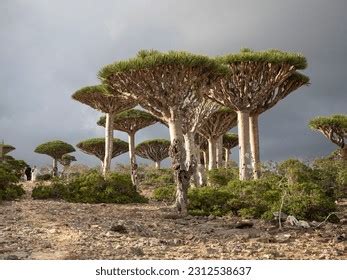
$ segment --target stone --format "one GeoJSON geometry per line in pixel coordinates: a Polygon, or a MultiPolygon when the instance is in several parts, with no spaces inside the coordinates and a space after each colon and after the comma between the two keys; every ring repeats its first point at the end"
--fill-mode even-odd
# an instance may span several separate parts
{"type": "Polygon", "coordinates": [[[143,256],[144,254],[143,248],[142,250],[140,247],[131,247],[130,250],[131,253],[137,256],[143,256]]]}
{"type": "Polygon", "coordinates": [[[304,228],[310,228],[310,226],[308,222],[301,220],[300,219],[297,225],[298,226],[304,228]]]}
{"type": "Polygon", "coordinates": [[[118,224],[116,225],[112,225],[110,229],[110,231],[115,232],[121,233],[124,234],[128,233],[128,232],[124,225],[118,224]]]}
{"type": "Polygon", "coordinates": [[[273,214],[274,218],[278,221],[280,215],[281,217],[281,221],[285,221],[287,219],[288,215],[282,212],[274,212],[273,214]]]}
{"type": "Polygon", "coordinates": [[[211,215],[208,216],[208,220],[213,220],[217,218],[215,216],[211,214],[211,215]]]}
{"type": "Polygon", "coordinates": [[[338,235],[334,237],[334,241],[337,243],[342,242],[347,240],[346,238],[346,234],[343,233],[343,234],[338,235]]]}
{"type": "Polygon", "coordinates": [[[233,228],[240,229],[252,228],[254,224],[252,223],[254,222],[246,221],[242,221],[237,223],[233,226],[235,227],[233,228]]]}

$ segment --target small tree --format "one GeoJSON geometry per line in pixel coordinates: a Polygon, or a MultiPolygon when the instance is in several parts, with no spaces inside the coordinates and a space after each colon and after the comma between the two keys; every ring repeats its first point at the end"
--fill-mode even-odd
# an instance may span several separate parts
{"type": "Polygon", "coordinates": [[[107,89],[102,85],[93,86],[85,87],[75,92],[72,96],[72,98],[95,109],[100,111],[106,113],[105,130],[105,151],[106,151],[104,160],[103,169],[103,175],[105,176],[110,169],[112,156],[111,158],[113,147],[112,149],[113,129],[113,118],[115,114],[134,107],[136,106],[136,102],[131,98],[126,96],[118,95],[110,95],[115,92],[110,88],[107,89]]]}
{"type": "Polygon", "coordinates": [[[64,154],[58,161],[63,167],[62,176],[66,171],[66,169],[70,166],[73,161],[77,161],[75,157],[69,154],[64,154]]]}
{"type": "MultiPolygon", "coordinates": [[[[76,145],[81,151],[87,154],[96,156],[101,162],[101,168],[103,171],[103,167],[105,155],[105,138],[93,138],[82,141],[76,145]]],[[[128,152],[128,143],[119,139],[115,138],[113,138],[112,148],[113,148],[112,152],[111,157],[112,158],[116,157],[124,153],[128,152]]]]}
{"type": "MultiPolygon", "coordinates": [[[[187,213],[187,192],[190,182],[190,178],[194,171],[195,167],[194,161],[186,167],[186,153],[183,145],[184,141],[183,137],[182,124],[183,113],[187,107],[191,110],[196,110],[196,104],[202,97],[202,91],[207,90],[212,82],[227,71],[226,67],[215,61],[205,56],[195,55],[184,52],[173,52],[163,53],[142,51],[138,57],[125,61],[118,62],[105,67],[99,72],[99,76],[103,82],[108,86],[125,95],[130,96],[137,100],[141,106],[168,124],[170,133],[171,144],[170,153],[172,160],[177,185],[176,196],[176,208],[183,215],[187,213]]],[[[194,126],[199,119],[193,119],[190,124],[194,126]]]]}
{"type": "Polygon", "coordinates": [[[210,170],[216,168],[216,143],[220,136],[224,134],[232,128],[236,126],[237,122],[237,117],[236,113],[232,110],[227,108],[223,108],[211,115],[211,117],[205,122],[203,126],[200,126],[199,133],[208,140],[208,156],[209,154],[208,169],[210,170]]]}
{"type": "Polygon", "coordinates": [[[294,53],[289,53],[276,50],[272,50],[260,52],[256,52],[245,49],[237,54],[231,54],[216,58],[220,63],[227,65],[230,70],[226,78],[222,77],[217,85],[206,93],[212,100],[237,112],[238,118],[239,151],[240,177],[241,180],[246,180],[251,178],[252,163],[251,160],[250,148],[249,121],[250,113],[266,100],[273,92],[281,84],[298,69],[303,69],[307,67],[306,59],[301,55],[294,53]]]}
{"type": "MultiPolygon", "coordinates": [[[[115,115],[113,119],[113,129],[125,132],[128,134],[129,142],[129,153],[131,168],[131,175],[132,181],[135,186],[138,184],[137,179],[137,166],[135,152],[135,133],[139,130],[148,126],[155,124],[159,120],[151,114],[147,112],[141,110],[133,109],[129,109],[131,110],[124,111],[120,113],[115,115]]],[[[98,125],[105,126],[106,122],[106,117],[101,117],[99,121],[98,120],[98,125]]]]}
{"type": "Polygon", "coordinates": [[[238,135],[234,133],[227,133],[223,135],[223,146],[225,150],[225,168],[229,167],[228,166],[230,153],[231,153],[231,149],[237,146],[238,144],[238,135]]]}
{"type": "Polygon", "coordinates": [[[169,157],[169,155],[170,141],[163,139],[156,139],[152,140],[144,141],[136,146],[135,153],[139,156],[146,159],[149,159],[155,162],[156,169],[160,169],[161,163],[161,161],[168,157],[169,157]]]}
{"type": "Polygon", "coordinates": [[[54,140],[56,141],[52,141],[44,143],[36,147],[37,148],[33,151],[41,154],[45,154],[53,158],[53,176],[57,176],[58,172],[57,163],[57,161],[61,159],[64,154],[70,153],[75,151],[74,147],[73,146],[69,144],[59,140],[54,140]]]}
{"type": "Polygon", "coordinates": [[[347,147],[346,143],[347,137],[347,115],[341,115],[336,115],[317,117],[311,120],[309,123],[310,128],[316,130],[320,131],[323,135],[336,145],[340,147],[340,151],[341,157],[344,161],[347,161],[347,147]]]}

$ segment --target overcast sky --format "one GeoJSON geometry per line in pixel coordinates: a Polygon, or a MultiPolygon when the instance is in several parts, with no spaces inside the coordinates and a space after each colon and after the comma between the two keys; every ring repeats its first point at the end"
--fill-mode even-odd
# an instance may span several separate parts
{"type": "MultiPolygon", "coordinates": [[[[51,140],[60,139],[74,145],[84,139],[103,136],[103,129],[95,125],[100,113],[71,99],[72,93],[81,87],[98,83],[96,75],[101,66],[135,55],[139,49],[185,50],[201,54],[218,55],[237,51],[244,46],[257,50],[273,48],[304,53],[308,60],[308,69],[304,71],[311,79],[311,85],[298,90],[260,117],[261,160],[283,160],[289,157],[298,157],[306,160],[331,153],[336,147],[317,132],[310,131],[307,127],[308,120],[315,116],[336,113],[347,113],[347,67],[347,0],[294,0],[288,1],[268,0],[240,1],[232,0],[177,0],[173,1],[157,0],[120,1],[114,0],[0,0],[0,138],[17,149],[10,154],[15,157],[40,166],[51,163],[48,156],[32,152],[38,144],[51,140]]],[[[168,138],[168,130],[159,124],[142,130],[137,135],[137,142],[157,137],[168,138]]],[[[93,166],[99,162],[91,156],[76,152],[76,156],[80,163],[93,166]]],[[[113,160],[114,163],[127,161],[127,154],[113,160]]],[[[125,133],[116,132],[114,136],[127,140],[125,133]]],[[[234,158],[238,158],[236,148],[234,158]]]]}

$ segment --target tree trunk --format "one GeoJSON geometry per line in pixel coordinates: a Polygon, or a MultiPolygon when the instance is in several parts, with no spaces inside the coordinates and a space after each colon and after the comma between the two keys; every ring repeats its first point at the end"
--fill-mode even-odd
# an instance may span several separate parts
{"type": "Polygon", "coordinates": [[[344,145],[343,149],[342,147],[341,150],[341,157],[343,161],[347,161],[347,145],[344,145]]]}
{"type": "Polygon", "coordinates": [[[161,163],[162,162],[158,161],[154,163],[156,164],[155,165],[156,169],[158,169],[158,171],[161,167],[161,163]]]}
{"type": "Polygon", "coordinates": [[[238,121],[238,126],[239,148],[239,179],[242,180],[249,180],[251,177],[251,163],[250,148],[249,125],[249,112],[245,111],[241,112],[242,111],[237,111],[238,121]]]}
{"type": "Polygon", "coordinates": [[[101,161],[100,168],[100,172],[103,172],[103,163],[104,163],[102,159],[101,161]]]}
{"type": "Polygon", "coordinates": [[[226,149],[225,147],[225,168],[228,168],[229,160],[230,153],[230,149],[226,149]]]}
{"type": "Polygon", "coordinates": [[[53,177],[57,177],[58,176],[58,172],[57,159],[53,159],[53,168],[52,173],[53,177]]]}
{"type": "Polygon", "coordinates": [[[111,167],[111,163],[113,147],[113,115],[112,113],[108,113],[106,114],[105,133],[105,154],[103,167],[103,171],[102,173],[104,177],[105,177],[108,172],[109,172],[111,167]]]}
{"type": "Polygon", "coordinates": [[[259,179],[261,175],[261,164],[260,160],[259,143],[259,136],[258,119],[258,115],[253,115],[249,117],[250,133],[250,145],[252,157],[253,178],[255,179],[259,179]]]}
{"type": "Polygon", "coordinates": [[[219,137],[217,141],[216,148],[217,163],[217,167],[220,168],[222,168],[223,164],[223,150],[224,152],[223,143],[223,135],[219,137]]]}
{"type": "Polygon", "coordinates": [[[204,165],[205,169],[209,168],[208,167],[208,156],[207,151],[203,151],[204,165]]]}
{"type": "Polygon", "coordinates": [[[131,169],[131,178],[133,185],[137,188],[138,183],[137,176],[137,165],[135,151],[135,133],[130,133],[128,134],[129,144],[129,154],[131,169]]]}
{"type": "Polygon", "coordinates": [[[208,146],[209,152],[208,150],[209,155],[208,159],[208,170],[212,170],[212,169],[216,168],[216,140],[212,138],[209,138],[208,141],[208,146]]]}
{"type": "Polygon", "coordinates": [[[192,132],[188,132],[182,136],[184,136],[185,145],[186,157],[186,169],[188,169],[191,164],[192,161],[195,161],[197,164],[193,165],[195,166],[195,169],[193,171],[192,181],[192,185],[196,186],[199,184],[198,181],[197,166],[198,162],[198,157],[197,148],[195,144],[194,138],[194,134],[192,132]]]}
{"type": "Polygon", "coordinates": [[[168,122],[170,134],[171,143],[170,152],[170,156],[172,159],[172,167],[174,171],[176,184],[177,185],[176,194],[176,199],[175,206],[178,212],[183,215],[187,215],[187,193],[192,173],[191,167],[190,165],[187,171],[185,164],[186,154],[185,156],[184,142],[180,119],[174,116],[168,122]]]}

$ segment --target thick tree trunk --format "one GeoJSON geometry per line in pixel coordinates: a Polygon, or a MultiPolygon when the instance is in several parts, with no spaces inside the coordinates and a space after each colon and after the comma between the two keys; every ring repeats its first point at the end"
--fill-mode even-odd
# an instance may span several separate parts
{"type": "Polygon", "coordinates": [[[212,138],[209,138],[208,141],[208,150],[209,148],[208,155],[208,170],[211,170],[217,167],[216,164],[216,140],[212,138]]]}
{"type": "Polygon", "coordinates": [[[249,125],[249,112],[245,111],[242,112],[240,111],[237,112],[238,118],[238,126],[239,148],[239,179],[242,180],[249,180],[251,177],[251,161],[250,148],[249,125]]]}
{"type": "Polygon", "coordinates": [[[255,179],[259,179],[261,175],[261,164],[260,160],[259,143],[259,137],[258,118],[258,114],[250,116],[249,120],[250,130],[250,145],[252,157],[253,178],[255,179]]]}
{"type": "Polygon", "coordinates": [[[106,114],[105,133],[105,155],[103,167],[103,171],[102,173],[104,177],[105,177],[108,172],[109,172],[111,167],[111,163],[113,147],[113,115],[112,113],[108,113],[106,114]]]}
{"type": "Polygon", "coordinates": [[[219,137],[216,144],[216,150],[217,162],[217,166],[218,168],[222,168],[223,164],[223,154],[224,150],[223,145],[223,135],[219,137]]]}
{"type": "Polygon", "coordinates": [[[347,145],[346,145],[342,148],[341,149],[341,156],[342,160],[347,161],[347,145]]]}
{"type": "Polygon", "coordinates": [[[186,157],[185,155],[184,142],[180,119],[174,117],[168,122],[170,134],[171,143],[170,152],[170,156],[172,159],[172,167],[175,174],[175,178],[177,186],[176,193],[176,199],[175,206],[178,212],[183,215],[187,215],[187,193],[192,173],[191,167],[190,165],[187,171],[185,164],[186,157]]]}
{"type": "Polygon", "coordinates": [[[230,149],[226,149],[225,147],[224,151],[225,149],[225,168],[228,168],[230,153],[230,149]]]}
{"type": "Polygon", "coordinates": [[[162,162],[159,161],[155,162],[155,165],[156,169],[160,169],[161,167],[161,163],[162,162]]]}
{"type": "Polygon", "coordinates": [[[196,186],[199,185],[198,179],[197,168],[196,169],[198,162],[199,164],[198,158],[199,158],[196,145],[194,139],[194,134],[190,132],[188,132],[182,136],[184,136],[185,145],[186,157],[186,168],[188,169],[191,164],[192,160],[196,162],[195,168],[193,171],[192,181],[192,185],[196,186]]]}
{"type": "Polygon", "coordinates": [[[57,159],[53,159],[53,168],[52,173],[53,177],[57,177],[58,176],[58,172],[57,159]]]}
{"type": "Polygon", "coordinates": [[[129,154],[131,169],[131,178],[133,185],[137,187],[138,183],[137,176],[137,165],[135,151],[135,133],[130,133],[128,134],[129,146],[129,154]]]}
{"type": "Polygon", "coordinates": [[[104,164],[103,160],[101,160],[100,167],[100,172],[103,172],[103,164],[104,164]]]}

